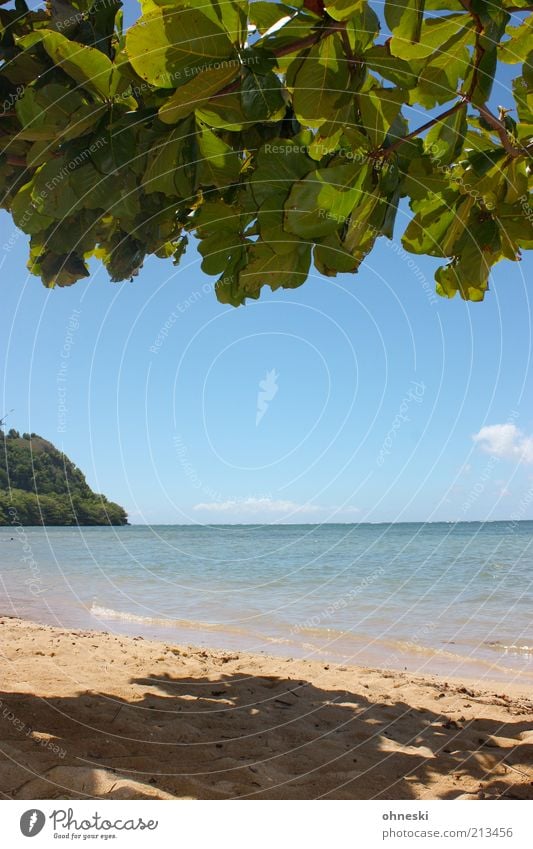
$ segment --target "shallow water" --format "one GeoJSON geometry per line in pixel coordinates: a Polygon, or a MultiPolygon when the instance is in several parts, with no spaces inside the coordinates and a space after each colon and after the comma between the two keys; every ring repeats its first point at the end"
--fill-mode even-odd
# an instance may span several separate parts
{"type": "Polygon", "coordinates": [[[338,661],[427,672],[533,681],[533,522],[495,523],[360,525],[167,526],[112,528],[0,528],[0,613],[52,624],[138,634],[174,642],[338,661]]]}

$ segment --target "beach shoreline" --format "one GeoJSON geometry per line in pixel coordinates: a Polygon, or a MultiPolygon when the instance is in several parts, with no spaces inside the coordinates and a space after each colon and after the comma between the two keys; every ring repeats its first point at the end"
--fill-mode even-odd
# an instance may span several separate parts
{"type": "Polygon", "coordinates": [[[299,658],[286,658],[189,646],[102,631],[59,628],[5,616],[0,617],[2,681],[0,692],[0,788],[3,798],[196,798],[371,799],[533,798],[533,702],[528,684],[493,682],[349,665],[299,658]]]}

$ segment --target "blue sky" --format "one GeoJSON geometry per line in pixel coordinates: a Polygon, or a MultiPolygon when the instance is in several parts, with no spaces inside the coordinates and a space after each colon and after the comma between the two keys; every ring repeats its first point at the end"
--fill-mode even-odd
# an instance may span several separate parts
{"type": "Polygon", "coordinates": [[[0,254],[2,377],[2,410],[14,409],[8,425],[42,434],[62,449],[86,472],[90,485],[127,507],[132,522],[263,522],[464,520],[533,517],[533,424],[531,354],[531,311],[527,283],[533,268],[532,258],[496,266],[484,304],[439,300],[433,294],[435,261],[399,253],[397,243],[381,242],[357,275],[326,279],[316,274],[299,290],[264,294],[261,301],[236,310],[219,305],[212,291],[212,279],[202,274],[194,245],[178,269],[167,261],[150,259],[134,283],[110,284],[98,263],[92,265],[92,277],[67,290],[47,291],[26,272],[27,239],[2,212],[0,254]]]}
{"type": "MultiPolygon", "coordinates": [[[[497,266],[484,304],[436,299],[432,294],[433,260],[400,255],[393,244],[381,243],[357,275],[328,279],[315,275],[300,289],[276,293],[236,310],[218,304],[193,248],[180,267],[152,258],[134,283],[112,285],[96,262],[91,278],[69,289],[48,291],[25,271],[26,237],[17,235],[12,249],[1,251],[2,410],[15,409],[8,422],[22,431],[35,431],[51,439],[86,472],[90,485],[126,506],[133,522],[384,521],[479,519],[531,515],[533,475],[530,314],[527,281],[533,267],[531,257],[497,266]]],[[[15,233],[7,214],[1,214],[3,244],[15,233]]]]}

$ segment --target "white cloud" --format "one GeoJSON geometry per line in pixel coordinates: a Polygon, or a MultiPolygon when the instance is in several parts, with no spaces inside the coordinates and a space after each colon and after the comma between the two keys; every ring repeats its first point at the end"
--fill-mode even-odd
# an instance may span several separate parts
{"type": "Polygon", "coordinates": [[[477,433],[473,435],[473,439],[484,452],[496,457],[521,461],[525,463],[533,463],[533,437],[526,435],[513,424],[498,424],[484,427],[477,433]]]}
{"type": "Polygon", "coordinates": [[[197,511],[205,511],[221,513],[227,513],[235,511],[239,513],[254,514],[263,512],[272,513],[300,512],[315,513],[321,510],[319,506],[310,504],[304,505],[288,500],[275,500],[268,498],[257,498],[251,497],[244,499],[232,499],[222,502],[206,502],[195,505],[193,509],[197,511]]]}
{"type": "Polygon", "coordinates": [[[360,512],[357,507],[351,506],[344,508],[327,507],[313,504],[302,504],[289,500],[278,500],[265,497],[260,498],[250,497],[241,499],[230,499],[226,501],[204,502],[194,505],[193,510],[201,512],[208,512],[222,514],[235,514],[235,516],[269,514],[287,514],[292,515],[296,514],[315,515],[319,513],[354,514],[360,512]]]}

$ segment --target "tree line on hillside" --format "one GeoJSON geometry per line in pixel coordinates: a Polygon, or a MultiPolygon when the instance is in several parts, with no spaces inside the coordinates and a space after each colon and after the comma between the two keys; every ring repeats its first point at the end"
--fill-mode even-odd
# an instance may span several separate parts
{"type": "Polygon", "coordinates": [[[56,449],[52,444],[38,435],[25,433],[21,435],[13,428],[6,434],[0,430],[0,525],[127,525],[127,514],[121,506],[92,491],[80,469],[64,454],[56,449]]]}

